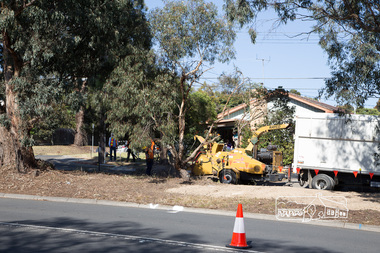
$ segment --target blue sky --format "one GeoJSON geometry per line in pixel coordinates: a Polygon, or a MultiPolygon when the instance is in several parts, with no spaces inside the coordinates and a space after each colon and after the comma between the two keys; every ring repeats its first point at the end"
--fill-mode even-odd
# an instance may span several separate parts
{"type": "MultiPolygon", "coordinates": [[[[314,97],[318,96],[318,90],[324,87],[324,82],[323,78],[330,77],[330,72],[327,54],[322,50],[318,44],[318,36],[313,34],[309,36],[305,34],[300,36],[295,36],[300,34],[309,32],[313,23],[305,21],[295,21],[278,27],[274,27],[274,23],[276,16],[275,12],[268,11],[259,15],[255,27],[258,35],[256,44],[252,44],[248,35],[245,29],[238,32],[235,43],[236,59],[227,64],[215,64],[213,69],[205,73],[201,82],[216,83],[218,76],[223,73],[233,73],[234,66],[242,71],[245,77],[251,78],[253,82],[264,83],[264,86],[271,89],[281,86],[288,90],[295,89],[299,91],[303,96],[314,97]]],[[[146,5],[150,9],[157,7],[162,6],[162,0],[145,0],[146,5]]],[[[372,99],[366,102],[365,107],[372,108],[376,105],[376,99],[372,99]]],[[[333,98],[327,99],[322,97],[321,101],[331,105],[337,105],[333,98]]],[[[223,0],[212,0],[221,9],[224,2],[223,0]]]]}

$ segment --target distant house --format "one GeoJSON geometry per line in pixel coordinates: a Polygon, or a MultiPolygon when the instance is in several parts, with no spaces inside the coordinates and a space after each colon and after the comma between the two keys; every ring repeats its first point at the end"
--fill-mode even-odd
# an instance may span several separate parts
{"type": "MultiPolygon", "coordinates": [[[[224,118],[218,122],[217,127],[218,133],[226,140],[232,140],[233,134],[233,129],[237,121],[249,121],[252,129],[254,129],[256,124],[259,124],[263,122],[267,110],[273,106],[273,102],[269,102],[265,104],[260,104],[257,99],[251,99],[249,107],[245,104],[241,104],[235,107],[231,108],[223,113],[218,114],[218,119],[224,118]]],[[[289,106],[295,106],[295,115],[303,115],[316,112],[331,113],[338,112],[339,109],[337,107],[326,104],[313,99],[300,96],[295,94],[289,93],[289,99],[290,97],[289,106]]]]}

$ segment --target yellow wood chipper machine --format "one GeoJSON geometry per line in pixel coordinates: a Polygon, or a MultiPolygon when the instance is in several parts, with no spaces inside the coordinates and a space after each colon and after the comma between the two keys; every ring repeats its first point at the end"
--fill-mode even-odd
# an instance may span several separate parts
{"type": "Polygon", "coordinates": [[[192,174],[196,176],[212,175],[218,177],[220,182],[234,184],[239,182],[261,180],[276,181],[281,180],[286,177],[287,174],[282,165],[282,152],[276,150],[276,146],[270,145],[267,149],[258,151],[257,145],[260,136],[264,133],[273,130],[289,128],[289,124],[281,124],[261,127],[256,131],[254,133],[247,148],[236,148],[230,151],[224,150],[224,144],[215,142],[211,143],[207,142],[203,137],[199,136],[194,137],[204,144],[202,149],[195,158],[192,167],[192,174]]]}

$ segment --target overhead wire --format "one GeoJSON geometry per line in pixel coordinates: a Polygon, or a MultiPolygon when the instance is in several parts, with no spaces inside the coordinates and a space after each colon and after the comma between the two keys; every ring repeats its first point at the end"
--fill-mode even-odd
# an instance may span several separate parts
{"type": "MultiPolygon", "coordinates": [[[[258,31],[257,33],[256,42],[255,44],[312,44],[314,45],[319,42],[319,36],[316,34],[309,34],[302,32],[262,32],[258,31]]],[[[239,31],[238,34],[246,34],[249,32],[245,31],[239,31]]]]}

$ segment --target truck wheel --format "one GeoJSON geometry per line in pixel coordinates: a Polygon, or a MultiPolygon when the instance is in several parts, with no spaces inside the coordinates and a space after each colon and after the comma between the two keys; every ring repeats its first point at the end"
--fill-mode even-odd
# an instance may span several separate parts
{"type": "Polygon", "coordinates": [[[219,174],[219,179],[221,183],[230,184],[236,184],[237,182],[236,173],[234,171],[230,170],[222,170],[219,174]]]}
{"type": "Polygon", "coordinates": [[[300,186],[304,188],[309,188],[309,182],[308,177],[306,172],[301,172],[298,179],[300,186]]]}
{"type": "Polygon", "coordinates": [[[312,187],[313,189],[328,190],[332,190],[334,187],[334,180],[329,176],[325,174],[317,174],[312,180],[312,187]]]}
{"type": "Polygon", "coordinates": [[[335,180],[331,177],[327,175],[327,176],[331,182],[332,188],[329,190],[333,190],[336,184],[335,180]]]}

